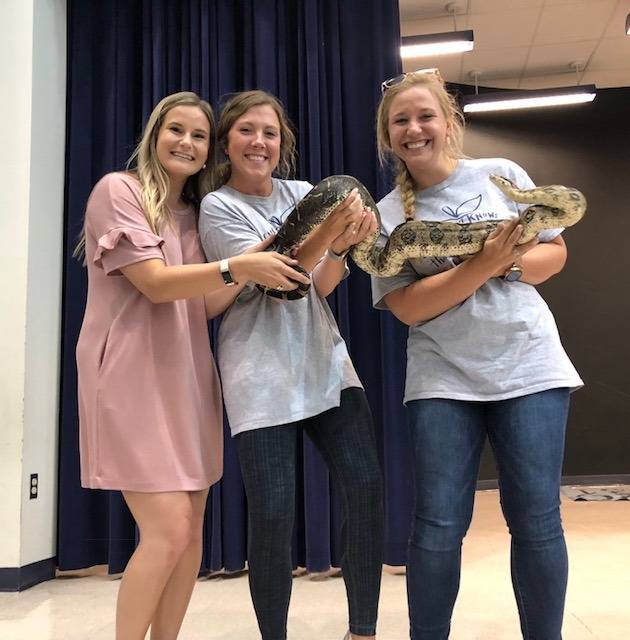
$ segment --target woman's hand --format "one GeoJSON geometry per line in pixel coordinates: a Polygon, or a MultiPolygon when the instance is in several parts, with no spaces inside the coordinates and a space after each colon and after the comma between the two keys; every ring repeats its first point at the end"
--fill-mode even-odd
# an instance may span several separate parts
{"type": "Polygon", "coordinates": [[[287,291],[296,289],[299,283],[310,284],[310,278],[292,268],[292,265],[297,265],[298,261],[288,256],[275,252],[263,251],[275,240],[275,234],[247,249],[241,255],[230,258],[229,263],[230,271],[237,282],[251,281],[266,287],[287,291]]]}
{"type": "Polygon", "coordinates": [[[371,211],[367,209],[363,209],[361,220],[357,223],[352,221],[341,234],[331,243],[330,247],[333,252],[339,255],[343,254],[349,250],[354,245],[359,243],[377,230],[378,225],[376,215],[371,211]]]}
{"type": "Polygon", "coordinates": [[[318,230],[318,234],[327,239],[326,245],[330,246],[338,237],[349,229],[350,225],[355,225],[354,229],[358,228],[364,217],[362,201],[357,189],[355,187],[348,195],[328,216],[320,225],[318,230]]]}
{"type": "Polygon", "coordinates": [[[501,222],[493,232],[489,234],[481,251],[470,259],[482,264],[491,271],[491,277],[501,277],[512,264],[519,264],[521,257],[539,243],[537,238],[521,245],[517,244],[524,230],[517,217],[515,220],[501,222]]]}

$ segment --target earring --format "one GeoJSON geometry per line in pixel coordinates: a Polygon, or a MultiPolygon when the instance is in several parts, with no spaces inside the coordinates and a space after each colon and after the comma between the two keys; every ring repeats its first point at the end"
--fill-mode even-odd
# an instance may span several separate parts
{"type": "Polygon", "coordinates": [[[202,167],[202,169],[206,169],[206,163],[204,163],[202,167]]]}

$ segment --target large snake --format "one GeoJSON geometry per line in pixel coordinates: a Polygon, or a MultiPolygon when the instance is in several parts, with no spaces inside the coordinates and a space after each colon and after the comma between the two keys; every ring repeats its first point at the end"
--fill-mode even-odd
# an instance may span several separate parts
{"type": "MultiPolygon", "coordinates": [[[[384,247],[377,246],[381,222],[376,204],[365,186],[351,176],[335,175],[322,180],[299,202],[280,228],[270,249],[288,255],[343,201],[353,188],[357,188],[365,208],[375,213],[378,224],[378,230],[353,247],[351,253],[354,262],[368,274],[380,277],[392,276],[399,273],[407,259],[433,256],[450,257],[474,254],[481,250],[487,237],[501,221],[495,220],[463,224],[414,220],[408,220],[395,227],[384,247]]],[[[507,197],[517,203],[530,204],[520,217],[523,231],[518,244],[526,243],[543,230],[572,226],[582,218],[586,210],[586,199],[580,191],[560,185],[541,186],[529,189],[520,189],[507,178],[491,174],[489,178],[507,197]]],[[[300,284],[298,288],[287,292],[260,286],[260,290],[273,297],[289,300],[304,297],[311,286],[300,284]]]]}

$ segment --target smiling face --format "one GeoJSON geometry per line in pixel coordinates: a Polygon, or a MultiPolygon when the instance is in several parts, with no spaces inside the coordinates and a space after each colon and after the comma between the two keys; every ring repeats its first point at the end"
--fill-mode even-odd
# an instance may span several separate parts
{"type": "Polygon", "coordinates": [[[446,151],[449,126],[445,115],[437,99],[429,88],[418,84],[403,91],[392,100],[387,120],[387,128],[391,150],[405,164],[419,186],[427,186],[443,180],[452,170],[453,161],[446,151]]]}
{"type": "Polygon", "coordinates": [[[227,135],[227,143],[225,151],[231,163],[231,174],[228,184],[241,192],[262,195],[270,195],[272,188],[272,173],[276,168],[280,159],[281,141],[281,126],[276,112],[271,105],[266,104],[249,108],[243,115],[234,122],[227,135]]]}
{"type": "Polygon", "coordinates": [[[158,133],[156,144],[156,151],[158,159],[172,181],[181,182],[198,172],[207,161],[209,148],[210,134],[210,124],[204,112],[197,106],[183,106],[175,106],[167,112],[158,133]]]}

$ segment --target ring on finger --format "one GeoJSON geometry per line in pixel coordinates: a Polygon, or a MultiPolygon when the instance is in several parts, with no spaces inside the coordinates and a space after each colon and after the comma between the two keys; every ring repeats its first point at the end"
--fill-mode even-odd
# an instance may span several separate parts
{"type": "Polygon", "coordinates": [[[284,285],[280,284],[278,286],[277,284],[276,290],[281,291],[283,290],[283,286],[284,285]]]}

